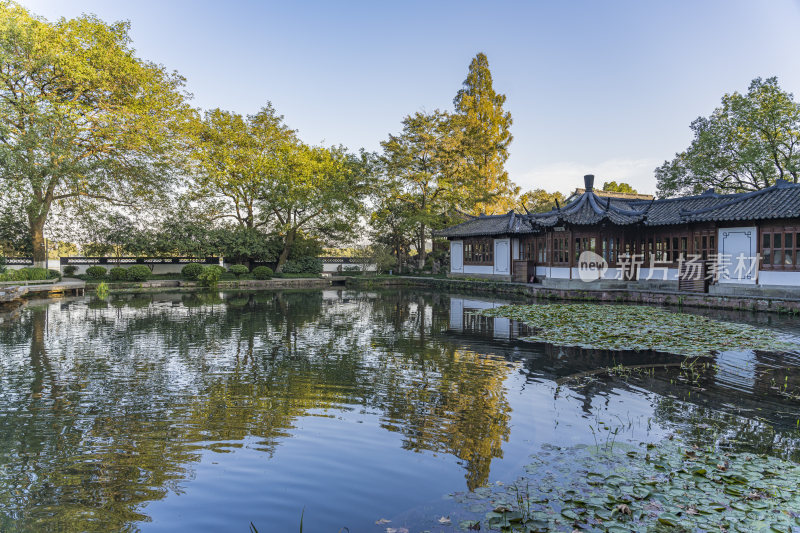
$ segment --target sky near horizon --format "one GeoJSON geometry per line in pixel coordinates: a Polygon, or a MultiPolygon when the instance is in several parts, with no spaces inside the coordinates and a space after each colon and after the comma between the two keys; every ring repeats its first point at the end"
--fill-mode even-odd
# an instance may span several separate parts
{"type": "Polygon", "coordinates": [[[778,76],[781,87],[800,96],[800,76],[795,41],[800,21],[800,0],[742,1],[724,0],[643,2],[639,1],[501,2],[439,1],[432,2],[330,1],[287,2],[158,0],[21,0],[33,12],[50,20],[92,12],[105,21],[130,20],[132,41],[139,57],[160,63],[185,75],[193,105],[205,109],[220,108],[248,114],[270,101],[305,142],[379,150],[381,141],[400,130],[403,117],[418,110],[452,109],[452,100],[465,78],[470,60],[480,50],[488,56],[496,90],[507,95],[505,108],[512,113],[514,139],[506,166],[512,179],[524,189],[541,188],[566,192],[582,185],[582,174],[595,173],[598,184],[611,180],[628,182],[641,192],[655,192],[654,168],[689,145],[691,120],[711,113],[724,93],[746,90],[752,78],[778,76]]]}

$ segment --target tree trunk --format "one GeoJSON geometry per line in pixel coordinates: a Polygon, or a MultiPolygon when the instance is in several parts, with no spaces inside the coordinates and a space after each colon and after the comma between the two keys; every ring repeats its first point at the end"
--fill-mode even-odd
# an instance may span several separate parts
{"type": "Polygon", "coordinates": [[[33,247],[33,254],[34,266],[38,268],[47,268],[47,251],[45,247],[44,232],[45,216],[39,216],[39,217],[30,221],[30,229],[33,247]]]}
{"type": "Polygon", "coordinates": [[[426,252],[425,225],[423,224],[420,229],[419,241],[420,245],[418,250],[419,266],[420,271],[424,268],[426,259],[426,252]]]}
{"type": "Polygon", "coordinates": [[[288,232],[284,240],[284,246],[280,256],[279,257],[275,272],[278,273],[282,272],[284,265],[288,258],[292,246],[296,236],[296,230],[293,229],[288,232]]]}

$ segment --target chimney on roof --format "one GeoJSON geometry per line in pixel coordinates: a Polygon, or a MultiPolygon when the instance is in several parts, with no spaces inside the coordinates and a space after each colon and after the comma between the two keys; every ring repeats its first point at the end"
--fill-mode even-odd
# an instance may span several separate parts
{"type": "Polygon", "coordinates": [[[593,190],[594,176],[593,174],[588,174],[584,176],[585,186],[585,190],[588,192],[592,192],[593,190]]]}

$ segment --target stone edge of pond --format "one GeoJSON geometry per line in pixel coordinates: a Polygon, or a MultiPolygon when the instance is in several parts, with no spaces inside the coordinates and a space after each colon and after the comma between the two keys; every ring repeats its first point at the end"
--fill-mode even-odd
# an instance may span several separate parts
{"type": "Polygon", "coordinates": [[[732,310],[737,311],[765,312],[794,315],[800,315],[800,299],[783,298],[764,296],[727,296],[688,292],[621,289],[604,289],[588,290],[546,288],[520,283],[489,280],[477,280],[407,276],[365,278],[347,277],[346,286],[357,289],[371,289],[383,287],[418,287],[436,289],[468,294],[502,295],[527,298],[536,301],[575,301],[599,303],[621,303],[732,310]]]}
{"type": "MultiPolygon", "coordinates": [[[[189,282],[181,280],[158,280],[135,283],[126,282],[120,283],[109,283],[109,294],[159,292],[199,292],[232,290],[251,291],[286,289],[307,289],[326,288],[332,286],[333,280],[329,278],[286,278],[266,280],[220,281],[216,287],[212,288],[202,286],[194,282],[189,282]]],[[[87,294],[96,292],[96,285],[86,285],[87,294]]]]}

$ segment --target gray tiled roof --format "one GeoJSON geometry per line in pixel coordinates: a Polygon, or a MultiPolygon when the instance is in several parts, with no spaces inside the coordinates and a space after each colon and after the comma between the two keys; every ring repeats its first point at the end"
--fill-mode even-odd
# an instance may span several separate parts
{"type": "Polygon", "coordinates": [[[658,226],[710,221],[727,222],[791,218],[800,218],[800,185],[780,180],[776,185],[754,192],[722,195],[709,191],[701,195],[655,200],[635,200],[600,197],[590,190],[563,207],[544,213],[521,215],[512,212],[502,215],[482,215],[436,233],[440,236],[454,238],[462,237],[535,233],[556,225],[567,224],[576,226],[597,224],[606,221],[614,225],[627,225],[640,223],[649,226],[658,226]]]}
{"type": "Polygon", "coordinates": [[[468,220],[457,225],[435,232],[436,235],[444,237],[458,237],[481,236],[512,234],[520,234],[529,233],[533,231],[530,224],[525,221],[522,216],[511,211],[502,215],[483,215],[471,218],[468,220]]]}
{"type": "Polygon", "coordinates": [[[645,221],[648,205],[641,207],[633,207],[630,201],[610,198],[601,198],[589,190],[574,201],[561,208],[547,213],[526,215],[536,225],[547,227],[566,223],[573,225],[595,225],[605,220],[617,225],[627,225],[645,221]]]}
{"type": "MultiPolygon", "coordinates": [[[[696,196],[674,198],[655,201],[648,214],[646,224],[651,225],[666,225],[693,222],[716,221],[737,221],[794,218],[800,217],[800,185],[779,180],[777,184],[755,192],[721,195],[709,192],[696,196]]],[[[632,206],[639,207],[647,202],[631,202],[632,206]]]]}

